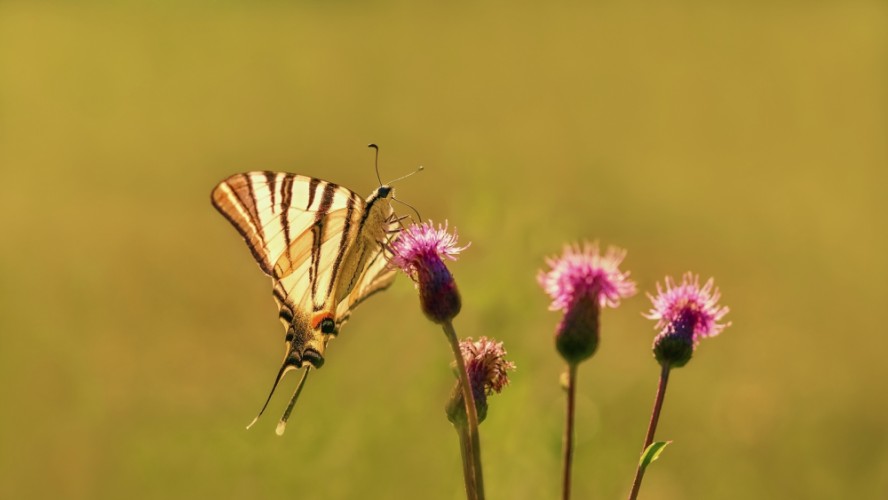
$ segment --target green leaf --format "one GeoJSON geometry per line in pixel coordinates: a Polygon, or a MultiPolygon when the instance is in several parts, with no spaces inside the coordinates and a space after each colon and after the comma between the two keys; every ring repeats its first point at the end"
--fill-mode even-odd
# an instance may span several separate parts
{"type": "Polygon", "coordinates": [[[672,443],[672,441],[663,441],[659,442],[655,442],[648,446],[642,455],[639,464],[641,469],[644,470],[651,463],[656,460],[667,445],[672,443]]]}

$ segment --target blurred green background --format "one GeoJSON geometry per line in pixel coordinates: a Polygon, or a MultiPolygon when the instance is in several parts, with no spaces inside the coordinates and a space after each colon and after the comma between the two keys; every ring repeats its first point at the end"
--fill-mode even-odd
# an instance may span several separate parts
{"type": "MultiPolygon", "coordinates": [[[[629,249],[626,265],[643,291],[689,269],[717,279],[734,325],[700,347],[693,362],[673,375],[657,437],[676,441],[647,475],[641,496],[648,499],[721,498],[885,498],[888,494],[888,408],[885,329],[888,126],[888,7],[882,2],[691,2],[678,4],[505,2],[426,4],[387,2],[228,2],[0,2],[0,398],[0,498],[462,498],[458,443],[441,410],[453,383],[444,336],[423,318],[408,279],[361,307],[328,352],[326,367],[311,378],[283,439],[272,432],[296,379],[290,378],[254,429],[244,431],[265,397],[282,356],[283,336],[268,284],[234,230],[209,205],[209,189],[229,174],[256,168],[320,176],[368,195],[376,184],[369,141],[381,144],[381,175],[388,180],[424,165],[426,172],[398,184],[398,196],[435,220],[449,220],[471,247],[453,267],[465,302],[455,327],[464,336],[488,335],[502,340],[519,369],[481,427],[488,498],[558,498],[563,401],[551,335],[558,318],[535,282],[535,272],[567,241],[595,239],[629,249]]],[[[604,313],[603,343],[595,357],[580,368],[575,498],[624,498],[628,492],[655,391],[658,368],[650,354],[653,323],[641,317],[649,303],[643,293],[604,313]]]]}

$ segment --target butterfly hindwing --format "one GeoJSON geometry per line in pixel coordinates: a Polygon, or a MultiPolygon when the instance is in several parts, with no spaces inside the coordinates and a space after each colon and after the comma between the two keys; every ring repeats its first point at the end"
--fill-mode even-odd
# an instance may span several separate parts
{"type": "Polygon", "coordinates": [[[344,209],[329,213],[319,225],[313,225],[296,238],[274,266],[274,274],[288,294],[289,300],[296,304],[301,304],[308,311],[330,310],[336,299],[336,290],[340,283],[340,277],[351,270],[343,268],[343,263],[355,249],[355,234],[352,234],[354,223],[348,210],[344,209]]]}
{"type": "MultiPolygon", "coordinates": [[[[350,292],[346,298],[339,304],[337,312],[337,328],[345,323],[354,309],[356,307],[370,296],[389,287],[395,278],[396,270],[389,264],[391,257],[387,241],[383,241],[375,249],[375,253],[369,258],[363,272],[356,276],[350,292]]],[[[395,234],[401,226],[396,220],[390,220],[388,224],[387,235],[395,234]]]]}

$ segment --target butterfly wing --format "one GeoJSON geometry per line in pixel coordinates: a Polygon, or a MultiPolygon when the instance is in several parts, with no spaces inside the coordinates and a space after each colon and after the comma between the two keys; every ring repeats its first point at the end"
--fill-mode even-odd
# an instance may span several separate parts
{"type": "Polygon", "coordinates": [[[211,198],[213,204],[241,234],[263,272],[274,277],[274,266],[296,238],[318,221],[321,216],[333,211],[345,209],[355,200],[362,201],[360,197],[348,189],[315,178],[287,173],[263,172],[250,172],[232,176],[218,184],[212,191],[211,198]]]}
{"type": "MultiPolygon", "coordinates": [[[[337,327],[341,327],[349,318],[354,309],[369,297],[388,288],[394,280],[397,271],[390,265],[391,255],[387,241],[381,241],[371,250],[373,254],[361,274],[355,276],[355,281],[350,292],[344,300],[339,303],[337,310],[337,327]]],[[[394,235],[401,229],[398,221],[390,220],[387,224],[386,235],[394,235]]]]}
{"type": "MultiPolygon", "coordinates": [[[[343,294],[342,287],[347,286],[350,274],[355,272],[354,266],[348,266],[355,251],[355,243],[357,239],[356,224],[360,218],[360,211],[345,209],[328,213],[293,241],[287,251],[283,253],[273,267],[273,273],[276,278],[275,297],[292,307],[309,316],[312,326],[326,318],[335,319],[334,309],[339,297],[343,294]]],[[[364,200],[357,199],[362,205],[364,200]]]]}

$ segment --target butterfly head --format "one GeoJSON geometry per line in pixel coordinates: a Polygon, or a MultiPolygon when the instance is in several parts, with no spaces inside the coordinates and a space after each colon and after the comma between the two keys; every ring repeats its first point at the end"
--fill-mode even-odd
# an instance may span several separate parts
{"type": "Polygon", "coordinates": [[[382,198],[384,199],[393,196],[393,188],[389,185],[380,185],[376,190],[372,197],[377,198],[382,198]]]}

